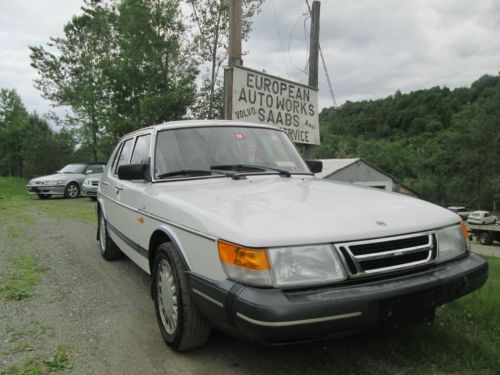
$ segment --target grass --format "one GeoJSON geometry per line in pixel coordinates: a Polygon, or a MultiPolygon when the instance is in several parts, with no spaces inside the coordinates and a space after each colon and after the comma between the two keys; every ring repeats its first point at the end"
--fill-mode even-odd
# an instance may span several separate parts
{"type": "Polygon", "coordinates": [[[32,255],[19,255],[12,261],[10,263],[7,271],[3,271],[0,286],[0,290],[6,300],[21,300],[33,296],[34,292],[34,287],[40,282],[40,275],[45,269],[39,266],[38,258],[32,255]]]}
{"type": "Polygon", "coordinates": [[[20,222],[31,223],[37,216],[44,215],[48,215],[63,220],[74,220],[90,224],[96,223],[96,203],[87,198],[67,199],[56,197],[46,200],[41,200],[35,195],[28,195],[25,188],[26,183],[25,179],[0,177],[0,225],[3,224],[7,225],[14,220],[20,222]]]}
{"type": "Polygon", "coordinates": [[[25,186],[28,182],[25,180],[20,178],[6,177],[0,177],[0,200],[16,198],[17,199],[26,199],[29,197],[26,193],[25,186]]]}
{"type": "Polygon", "coordinates": [[[20,365],[12,365],[3,370],[0,371],[0,375],[41,375],[68,370],[72,368],[70,361],[68,350],[66,346],[59,346],[51,357],[47,358],[43,358],[39,356],[35,356],[27,359],[20,365]]]}

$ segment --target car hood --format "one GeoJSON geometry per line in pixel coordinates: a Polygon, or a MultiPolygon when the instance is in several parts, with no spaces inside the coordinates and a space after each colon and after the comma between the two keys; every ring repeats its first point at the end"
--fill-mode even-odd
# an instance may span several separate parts
{"type": "Polygon", "coordinates": [[[32,181],[42,181],[51,180],[49,181],[56,180],[63,180],[67,181],[75,178],[75,176],[81,176],[77,174],[51,174],[53,175],[48,175],[35,178],[32,179],[32,181]]]}
{"type": "Polygon", "coordinates": [[[146,210],[158,216],[209,235],[251,247],[293,245],[334,242],[382,237],[428,230],[459,223],[460,217],[446,209],[416,198],[346,183],[340,183],[308,177],[302,178],[290,178],[262,176],[240,180],[222,179],[202,181],[155,183],[149,188],[151,200],[146,210]]]}

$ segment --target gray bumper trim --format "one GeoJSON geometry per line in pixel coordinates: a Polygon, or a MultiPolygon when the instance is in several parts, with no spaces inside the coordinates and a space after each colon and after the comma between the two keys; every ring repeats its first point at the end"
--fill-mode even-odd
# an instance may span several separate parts
{"type": "Polygon", "coordinates": [[[330,321],[355,317],[362,316],[361,310],[356,312],[335,315],[316,318],[307,319],[290,321],[274,322],[256,320],[246,316],[238,312],[237,311],[236,316],[251,323],[262,326],[273,327],[279,327],[300,325],[330,321]]]}

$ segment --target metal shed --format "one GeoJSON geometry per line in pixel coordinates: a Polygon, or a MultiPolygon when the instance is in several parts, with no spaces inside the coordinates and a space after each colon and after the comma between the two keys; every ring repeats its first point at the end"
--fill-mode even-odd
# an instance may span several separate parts
{"type": "Polygon", "coordinates": [[[316,177],[338,181],[348,182],[359,185],[382,189],[388,191],[398,192],[412,196],[419,197],[418,193],[401,183],[393,176],[361,158],[352,158],[348,159],[320,159],[323,163],[323,168],[322,172],[316,174],[316,177]]]}

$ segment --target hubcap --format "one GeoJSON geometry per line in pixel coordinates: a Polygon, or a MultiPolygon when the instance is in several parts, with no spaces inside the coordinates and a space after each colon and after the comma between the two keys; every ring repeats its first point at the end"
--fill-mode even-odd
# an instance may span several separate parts
{"type": "Polygon", "coordinates": [[[78,193],[78,189],[76,185],[72,184],[68,186],[68,195],[70,198],[74,198],[76,197],[78,193]]]}
{"type": "Polygon", "coordinates": [[[104,253],[104,252],[106,248],[106,230],[104,217],[102,214],[100,218],[99,235],[99,239],[101,252],[104,253]]]}
{"type": "Polygon", "coordinates": [[[176,286],[172,269],[169,263],[163,258],[158,265],[156,283],[158,306],[162,322],[165,329],[171,336],[175,332],[178,320],[178,303],[176,286]]]}

